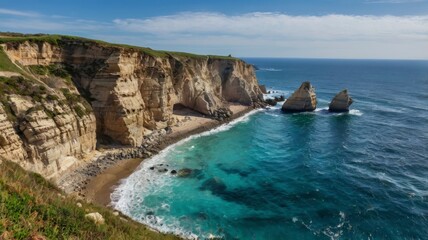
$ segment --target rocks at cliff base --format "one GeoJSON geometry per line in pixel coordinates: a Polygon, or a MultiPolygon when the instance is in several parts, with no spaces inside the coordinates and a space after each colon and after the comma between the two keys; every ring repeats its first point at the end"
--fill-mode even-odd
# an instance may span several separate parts
{"type": "Polygon", "coordinates": [[[229,118],[233,115],[233,113],[230,109],[226,108],[220,108],[213,113],[213,118],[219,121],[222,121],[229,118]]]}
{"type": "Polygon", "coordinates": [[[282,110],[285,112],[301,112],[312,111],[316,109],[317,102],[316,97],[315,90],[311,84],[310,82],[303,82],[301,86],[288,98],[284,104],[283,103],[282,110]]]}
{"type": "Polygon", "coordinates": [[[159,173],[165,173],[169,171],[167,167],[169,167],[169,165],[162,164],[158,164],[153,166],[152,166],[148,169],[155,171],[159,173]]]}
{"type": "Polygon", "coordinates": [[[267,99],[266,98],[265,103],[271,106],[276,106],[277,105],[277,101],[274,99],[267,99]]]}
{"type": "Polygon", "coordinates": [[[273,98],[276,99],[274,100],[278,102],[285,101],[285,97],[282,95],[278,97],[273,98]]]}
{"type": "Polygon", "coordinates": [[[279,96],[275,96],[272,100],[272,98],[270,98],[267,99],[263,102],[271,106],[276,106],[278,102],[286,101],[285,100],[285,98],[282,94],[281,96],[277,97],[279,96]]]}
{"type": "Polygon", "coordinates": [[[179,170],[177,175],[180,177],[188,177],[192,174],[192,170],[188,168],[183,168],[185,169],[181,169],[179,170]]]}
{"type": "Polygon", "coordinates": [[[335,96],[332,100],[329,106],[329,111],[332,112],[347,112],[349,111],[349,107],[353,102],[352,98],[349,95],[347,89],[344,89],[335,96]]]}

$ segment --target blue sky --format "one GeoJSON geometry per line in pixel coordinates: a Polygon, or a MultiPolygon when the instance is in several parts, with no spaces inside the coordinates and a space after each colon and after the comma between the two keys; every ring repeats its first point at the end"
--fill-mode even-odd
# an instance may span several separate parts
{"type": "Polygon", "coordinates": [[[250,57],[358,58],[413,59],[428,59],[428,0],[269,0],[221,0],[211,1],[169,0],[133,1],[127,0],[115,1],[105,0],[101,1],[77,0],[72,1],[34,0],[8,1],[0,0],[0,31],[7,31],[31,33],[55,33],[84,36],[114,42],[145,46],[157,49],[185,51],[206,54],[231,54],[235,56],[250,57]]]}

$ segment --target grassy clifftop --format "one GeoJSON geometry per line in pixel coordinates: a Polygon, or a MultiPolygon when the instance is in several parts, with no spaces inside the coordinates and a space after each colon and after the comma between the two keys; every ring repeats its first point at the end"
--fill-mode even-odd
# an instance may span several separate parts
{"type": "Polygon", "coordinates": [[[123,44],[119,44],[109,43],[104,41],[85,38],[81,37],[62,35],[40,34],[26,34],[8,33],[4,33],[0,32],[0,44],[7,43],[11,43],[15,42],[20,43],[27,41],[32,42],[47,42],[51,44],[58,45],[62,41],[79,41],[91,43],[95,43],[103,46],[110,47],[115,47],[136,50],[154,57],[160,57],[177,56],[193,58],[205,58],[222,59],[237,60],[237,58],[232,57],[228,56],[208,55],[201,55],[183,52],[179,52],[158,50],[154,50],[150,48],[144,47],[135,46],[123,44]]]}
{"type": "Polygon", "coordinates": [[[115,216],[110,210],[103,207],[77,200],[71,197],[66,197],[52,184],[37,174],[26,172],[16,164],[0,159],[0,239],[40,239],[38,237],[44,237],[48,239],[178,239],[177,237],[153,232],[142,225],[120,216],[115,216]],[[105,219],[105,224],[97,225],[84,217],[89,212],[99,212],[105,219]],[[82,207],[77,206],[77,202],[82,203],[82,207]]]}

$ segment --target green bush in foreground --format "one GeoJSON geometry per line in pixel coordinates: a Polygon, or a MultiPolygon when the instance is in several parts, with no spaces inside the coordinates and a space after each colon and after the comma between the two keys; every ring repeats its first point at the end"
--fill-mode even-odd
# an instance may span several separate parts
{"type": "Polygon", "coordinates": [[[0,235],[0,239],[7,236],[12,239],[28,239],[33,236],[43,236],[49,239],[178,239],[176,236],[157,233],[150,230],[144,226],[128,219],[124,220],[118,216],[114,216],[110,210],[106,208],[92,204],[83,203],[81,208],[76,205],[78,201],[71,197],[64,197],[61,192],[52,184],[38,174],[26,172],[16,164],[3,160],[0,164],[0,235]],[[105,224],[97,226],[92,221],[85,219],[84,215],[88,212],[99,212],[105,219],[105,224]]]}

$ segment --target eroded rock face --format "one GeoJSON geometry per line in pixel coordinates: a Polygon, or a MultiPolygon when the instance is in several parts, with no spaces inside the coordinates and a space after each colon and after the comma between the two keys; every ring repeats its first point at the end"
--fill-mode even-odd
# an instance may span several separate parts
{"type": "Polygon", "coordinates": [[[76,113],[65,104],[61,106],[56,102],[47,102],[43,104],[47,107],[51,109],[55,108],[55,116],[49,115],[43,107],[38,103],[29,101],[27,97],[14,95],[9,99],[13,99],[12,112],[18,117],[13,122],[8,116],[2,104],[0,104],[0,155],[20,164],[28,170],[40,173],[47,177],[52,177],[76,163],[78,159],[95,150],[96,143],[95,124],[95,117],[92,113],[79,117],[76,113]]]}
{"type": "Polygon", "coordinates": [[[6,44],[4,48],[13,61],[17,61],[24,66],[38,64],[47,65],[60,62],[72,66],[75,72],[72,80],[92,99],[91,103],[97,120],[97,132],[99,136],[127,145],[137,146],[142,143],[145,129],[153,130],[160,129],[173,125],[172,111],[175,104],[179,104],[209,116],[213,116],[218,109],[227,107],[227,102],[234,102],[250,106],[262,100],[262,93],[259,86],[252,66],[240,60],[203,57],[197,58],[178,56],[155,57],[136,50],[111,47],[102,47],[93,43],[84,43],[77,41],[65,41],[56,46],[47,43],[39,44],[26,42],[19,44],[6,44]]]}
{"type": "Polygon", "coordinates": [[[20,138],[17,134],[11,122],[8,118],[8,116],[4,108],[3,104],[0,103],[0,156],[18,161],[25,162],[24,160],[27,159],[28,155],[25,149],[24,143],[22,142],[20,138]]]}
{"type": "Polygon", "coordinates": [[[27,169],[49,176],[53,176],[70,167],[86,154],[94,150],[98,139],[130,146],[139,146],[143,143],[145,133],[154,130],[164,129],[175,124],[173,113],[174,104],[178,104],[212,117],[218,116],[228,111],[228,103],[234,102],[249,106],[256,105],[262,101],[262,94],[256,78],[253,67],[238,59],[226,59],[206,57],[190,57],[183,55],[171,55],[153,56],[137,49],[125,48],[79,40],[62,39],[56,44],[45,42],[23,42],[5,43],[1,45],[11,60],[25,67],[37,65],[46,67],[56,64],[64,65],[72,77],[72,81],[61,81],[57,78],[44,79],[34,86],[46,89],[47,93],[41,96],[41,102],[35,101],[24,94],[15,93],[7,96],[11,106],[0,106],[0,151],[1,155],[19,163],[27,169]],[[66,94],[73,96],[80,93],[87,101],[69,104],[66,94]],[[10,119],[10,114],[15,115],[16,119],[10,119]],[[89,101],[89,109],[85,105],[89,101]]]}
{"type": "Polygon", "coordinates": [[[349,110],[349,106],[354,102],[348,93],[347,89],[345,89],[340,92],[334,97],[329,105],[329,111],[332,112],[348,112],[349,110]]]}
{"type": "Polygon", "coordinates": [[[315,90],[312,85],[308,82],[303,82],[301,86],[286,100],[281,109],[285,112],[301,112],[312,111],[316,109],[317,102],[316,97],[315,90]]]}

